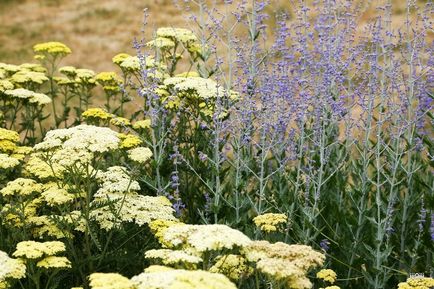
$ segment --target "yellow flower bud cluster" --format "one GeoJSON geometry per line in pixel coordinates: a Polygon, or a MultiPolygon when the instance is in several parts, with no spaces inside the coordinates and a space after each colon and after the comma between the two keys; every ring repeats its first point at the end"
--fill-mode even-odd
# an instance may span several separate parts
{"type": "Polygon", "coordinates": [[[282,229],[284,225],[288,222],[288,217],[284,214],[271,213],[267,213],[258,216],[253,219],[254,222],[256,226],[257,227],[262,231],[266,232],[267,233],[278,231],[282,229]]]}

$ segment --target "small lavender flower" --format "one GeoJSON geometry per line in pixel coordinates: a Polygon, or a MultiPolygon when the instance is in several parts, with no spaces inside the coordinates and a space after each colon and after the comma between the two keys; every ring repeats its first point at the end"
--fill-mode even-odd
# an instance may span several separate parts
{"type": "Polygon", "coordinates": [[[330,248],[329,246],[330,244],[330,243],[328,239],[323,239],[322,241],[321,239],[320,246],[326,253],[330,248]]]}

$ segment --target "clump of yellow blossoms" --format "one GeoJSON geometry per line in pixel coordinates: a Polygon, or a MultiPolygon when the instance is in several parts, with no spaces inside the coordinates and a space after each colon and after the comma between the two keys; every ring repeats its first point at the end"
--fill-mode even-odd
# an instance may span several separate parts
{"type": "Polygon", "coordinates": [[[162,266],[151,266],[145,270],[145,272],[131,278],[132,283],[136,286],[137,289],[236,289],[237,287],[225,276],[221,274],[198,270],[191,271],[179,269],[173,269],[162,266]]]}
{"type": "Polygon", "coordinates": [[[42,84],[47,81],[48,81],[48,77],[46,77],[45,73],[32,71],[24,70],[20,70],[13,75],[10,80],[14,83],[21,84],[19,85],[30,84],[42,84]]]}
{"type": "Polygon", "coordinates": [[[138,148],[134,148],[128,151],[128,158],[131,160],[142,164],[147,162],[152,156],[153,155],[151,150],[149,148],[143,147],[136,147],[138,148]]]}
{"type": "Polygon", "coordinates": [[[90,108],[88,109],[82,113],[82,117],[86,119],[94,119],[107,120],[112,118],[113,116],[112,114],[108,113],[105,109],[99,108],[90,108]]]}
{"type": "Polygon", "coordinates": [[[103,88],[106,92],[116,92],[120,90],[120,86],[121,82],[119,78],[115,72],[100,72],[100,73],[96,75],[96,80],[103,88]]]}
{"type": "Polygon", "coordinates": [[[36,53],[45,54],[49,54],[55,56],[63,56],[71,53],[71,49],[64,44],[59,42],[45,42],[47,43],[42,43],[34,45],[33,49],[36,53]]]}
{"type": "Polygon", "coordinates": [[[253,241],[247,246],[243,248],[244,255],[249,262],[256,262],[256,269],[263,273],[271,279],[286,282],[288,287],[294,289],[311,288],[312,285],[310,281],[306,276],[307,272],[311,269],[322,265],[326,257],[321,253],[314,250],[309,246],[301,245],[289,245],[285,243],[279,242],[273,244],[266,241],[253,241]]]}
{"type": "Polygon", "coordinates": [[[162,264],[167,265],[175,266],[181,264],[191,268],[195,268],[195,266],[203,261],[201,257],[195,256],[183,251],[172,250],[168,249],[153,249],[145,252],[145,259],[152,259],[160,261],[162,264]]]}
{"type": "Polygon", "coordinates": [[[175,47],[175,42],[168,38],[162,37],[157,37],[157,38],[146,43],[147,46],[157,48],[163,50],[167,50],[171,49],[175,47]]]}
{"type": "Polygon", "coordinates": [[[253,220],[255,224],[260,230],[268,233],[277,231],[282,228],[283,225],[287,223],[288,219],[286,215],[284,214],[271,213],[268,213],[257,216],[253,220]]]}
{"type": "Polygon", "coordinates": [[[159,219],[164,220],[177,220],[173,215],[174,211],[169,200],[165,197],[161,196],[157,197],[140,195],[134,191],[140,190],[139,184],[128,175],[125,168],[118,166],[111,167],[105,172],[98,172],[96,177],[100,185],[92,204],[103,204],[108,201],[116,201],[110,206],[101,206],[91,212],[91,218],[97,222],[103,230],[109,230],[117,227],[125,222],[135,223],[140,226],[150,223],[151,221],[159,219]]]}
{"type": "Polygon", "coordinates": [[[157,39],[165,38],[174,41],[183,43],[186,46],[193,43],[197,41],[197,38],[194,33],[190,30],[182,28],[164,27],[157,29],[156,36],[157,34],[157,39]]]}
{"type": "Polygon", "coordinates": [[[336,281],[337,274],[332,270],[330,269],[321,269],[316,275],[316,277],[332,284],[336,281]]]}
{"type": "Polygon", "coordinates": [[[124,53],[120,53],[116,55],[112,58],[112,62],[115,64],[120,65],[126,58],[131,57],[131,55],[124,53]]]}
{"type": "Polygon", "coordinates": [[[22,241],[17,244],[16,250],[13,254],[14,257],[18,257],[28,259],[37,259],[41,258],[45,256],[52,256],[65,251],[65,246],[62,242],[58,241],[39,242],[33,241],[22,241]]]}
{"type": "Polygon", "coordinates": [[[136,130],[140,130],[143,129],[141,130],[147,129],[151,127],[151,121],[150,119],[147,119],[143,120],[137,121],[133,124],[133,128],[136,130]]]}
{"type": "Polygon", "coordinates": [[[25,277],[26,273],[26,267],[22,260],[10,258],[4,251],[0,251],[0,289],[8,288],[10,279],[21,279],[25,277]]]}
{"type": "Polygon", "coordinates": [[[230,254],[228,255],[217,256],[216,261],[217,261],[209,270],[210,272],[223,274],[232,280],[237,281],[240,279],[247,277],[253,273],[253,269],[247,264],[247,260],[243,256],[239,255],[230,254]]]}
{"type": "Polygon", "coordinates": [[[6,187],[0,190],[0,194],[4,196],[26,196],[30,195],[34,193],[39,193],[42,191],[43,187],[42,185],[31,179],[23,178],[18,178],[14,180],[7,183],[6,187]]]}
{"type": "Polygon", "coordinates": [[[36,266],[38,267],[47,269],[52,268],[58,269],[65,268],[71,268],[71,262],[65,257],[53,256],[49,256],[37,262],[36,266]]]}
{"type": "Polygon", "coordinates": [[[110,124],[114,125],[115,126],[121,127],[130,126],[131,124],[131,123],[127,118],[121,117],[115,117],[110,120],[110,124]]]}
{"type": "Polygon", "coordinates": [[[131,281],[127,278],[117,273],[94,273],[89,276],[90,286],[93,289],[134,289],[136,288],[131,281]]]}
{"type": "Polygon", "coordinates": [[[0,153],[0,168],[3,169],[10,169],[15,167],[19,165],[20,164],[19,160],[16,159],[6,154],[0,153]]]}
{"type": "Polygon", "coordinates": [[[127,134],[118,134],[118,137],[122,140],[120,144],[120,148],[130,149],[136,147],[142,143],[142,140],[138,136],[131,134],[125,135],[127,134]]]}
{"type": "Polygon", "coordinates": [[[163,232],[161,237],[159,240],[163,245],[169,248],[182,248],[190,251],[196,254],[200,254],[209,251],[218,251],[226,249],[230,250],[231,249],[240,248],[246,246],[251,243],[250,239],[240,231],[231,228],[225,225],[216,224],[210,225],[200,225],[176,224],[169,227],[163,232]]]}
{"type": "Polygon", "coordinates": [[[434,278],[422,277],[417,277],[415,278],[409,278],[405,281],[407,282],[402,282],[398,284],[398,289],[431,289],[434,285],[434,278]]]}

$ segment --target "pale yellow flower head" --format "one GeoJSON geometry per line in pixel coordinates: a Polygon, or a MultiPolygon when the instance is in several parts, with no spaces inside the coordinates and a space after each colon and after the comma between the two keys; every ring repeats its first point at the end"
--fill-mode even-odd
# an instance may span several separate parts
{"type": "Polygon", "coordinates": [[[89,276],[90,283],[90,287],[93,289],[135,289],[135,287],[131,281],[127,278],[117,273],[94,273],[89,276]]]}
{"type": "Polygon", "coordinates": [[[36,266],[42,268],[48,269],[52,268],[57,269],[64,269],[71,268],[71,262],[65,257],[53,256],[49,256],[37,262],[36,266]]]}
{"type": "Polygon", "coordinates": [[[7,90],[12,90],[14,87],[13,83],[8,80],[0,80],[0,92],[3,92],[7,90]]]}
{"type": "Polygon", "coordinates": [[[169,50],[175,47],[175,42],[168,38],[162,37],[157,37],[157,38],[146,43],[147,46],[150,47],[157,48],[163,50],[169,50]]]}
{"type": "Polygon", "coordinates": [[[152,265],[150,268],[146,269],[144,273],[133,277],[131,280],[137,289],[235,289],[237,288],[225,275],[199,270],[190,271],[186,270],[173,270],[169,268],[165,271],[162,266],[158,266],[155,270],[152,265]]]}
{"type": "Polygon", "coordinates": [[[160,262],[165,265],[170,265],[175,266],[181,264],[189,266],[194,266],[202,262],[202,258],[195,256],[183,251],[174,250],[166,249],[156,249],[150,250],[145,252],[145,259],[156,260],[160,262]]]}
{"type": "Polygon", "coordinates": [[[142,164],[147,162],[151,158],[153,154],[151,150],[149,148],[143,147],[136,147],[138,148],[134,148],[128,151],[128,158],[138,163],[140,163],[142,164]]]}
{"type": "Polygon", "coordinates": [[[422,277],[417,277],[415,278],[409,278],[405,281],[407,282],[402,282],[398,284],[398,289],[431,289],[434,285],[434,278],[422,277]]]}
{"type": "Polygon", "coordinates": [[[20,139],[19,135],[17,132],[3,128],[0,128],[0,140],[8,140],[14,142],[18,142],[20,139]]]}
{"type": "Polygon", "coordinates": [[[38,259],[44,256],[53,256],[57,254],[65,251],[65,246],[62,242],[56,241],[41,242],[31,241],[22,241],[17,244],[16,250],[13,254],[14,257],[18,257],[28,259],[38,259]]]}
{"type": "Polygon", "coordinates": [[[41,93],[37,93],[23,88],[17,88],[19,89],[7,90],[4,93],[9,96],[18,99],[26,99],[31,103],[42,106],[51,103],[52,101],[50,97],[46,95],[41,93]]]}
{"type": "Polygon", "coordinates": [[[213,225],[174,225],[169,227],[163,232],[161,241],[163,245],[167,246],[169,248],[183,248],[188,249],[199,254],[208,251],[218,251],[226,249],[233,249],[243,247],[248,245],[252,242],[248,237],[241,232],[225,225],[215,224],[213,225]]]}
{"type": "Polygon", "coordinates": [[[115,117],[110,120],[110,124],[120,127],[131,126],[131,122],[126,118],[122,117],[115,117]]]}
{"type": "Polygon", "coordinates": [[[29,83],[34,84],[42,84],[47,81],[48,81],[48,77],[46,77],[45,73],[26,70],[21,70],[12,75],[12,76],[10,80],[14,83],[19,84],[25,84],[29,83]]]}
{"type": "Polygon", "coordinates": [[[141,120],[137,121],[133,124],[133,128],[137,130],[142,130],[147,129],[151,127],[151,120],[149,119],[144,119],[146,120],[141,120]]]}
{"type": "Polygon", "coordinates": [[[26,267],[24,263],[19,259],[14,259],[9,257],[6,252],[0,251],[0,283],[4,283],[8,281],[10,279],[21,279],[25,277],[26,273],[26,267]]]}
{"type": "Polygon", "coordinates": [[[0,194],[4,196],[28,196],[35,193],[39,193],[41,192],[43,188],[42,184],[37,183],[35,180],[26,178],[18,178],[14,180],[7,183],[7,184],[4,188],[0,190],[0,194]]]}
{"type": "Polygon", "coordinates": [[[253,273],[253,268],[250,267],[244,257],[240,255],[228,254],[230,255],[221,255],[216,258],[216,263],[208,271],[215,273],[220,273],[226,276],[232,280],[237,281],[242,278],[247,277],[253,273]]]}
{"type": "Polygon", "coordinates": [[[0,153],[0,169],[11,169],[19,165],[21,163],[15,158],[11,157],[7,154],[0,153]]]}
{"type": "Polygon", "coordinates": [[[187,46],[197,41],[197,38],[194,33],[190,30],[182,28],[164,27],[158,29],[156,33],[157,37],[162,38],[166,38],[170,39],[174,41],[180,42],[187,46]]]}

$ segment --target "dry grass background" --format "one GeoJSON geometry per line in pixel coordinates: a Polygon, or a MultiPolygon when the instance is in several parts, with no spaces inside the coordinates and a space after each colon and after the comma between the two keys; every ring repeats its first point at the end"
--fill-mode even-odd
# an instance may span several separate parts
{"type": "MultiPolygon", "coordinates": [[[[111,60],[112,56],[120,52],[135,53],[132,44],[134,37],[141,37],[143,17],[143,9],[147,8],[150,15],[148,23],[148,30],[163,26],[171,26],[186,27],[186,15],[181,13],[171,0],[0,0],[0,62],[4,62],[18,64],[32,61],[33,54],[32,47],[35,43],[47,41],[60,41],[65,43],[73,50],[73,54],[67,57],[63,63],[80,67],[101,71],[114,69],[111,60]]],[[[394,8],[394,25],[399,26],[404,22],[405,0],[393,0],[394,8]]],[[[282,11],[291,11],[291,0],[272,0],[271,12],[282,11]]],[[[364,7],[362,22],[366,21],[375,11],[372,7],[380,1],[370,1],[360,0],[364,7]]],[[[224,1],[218,0],[217,4],[224,1]]]]}

